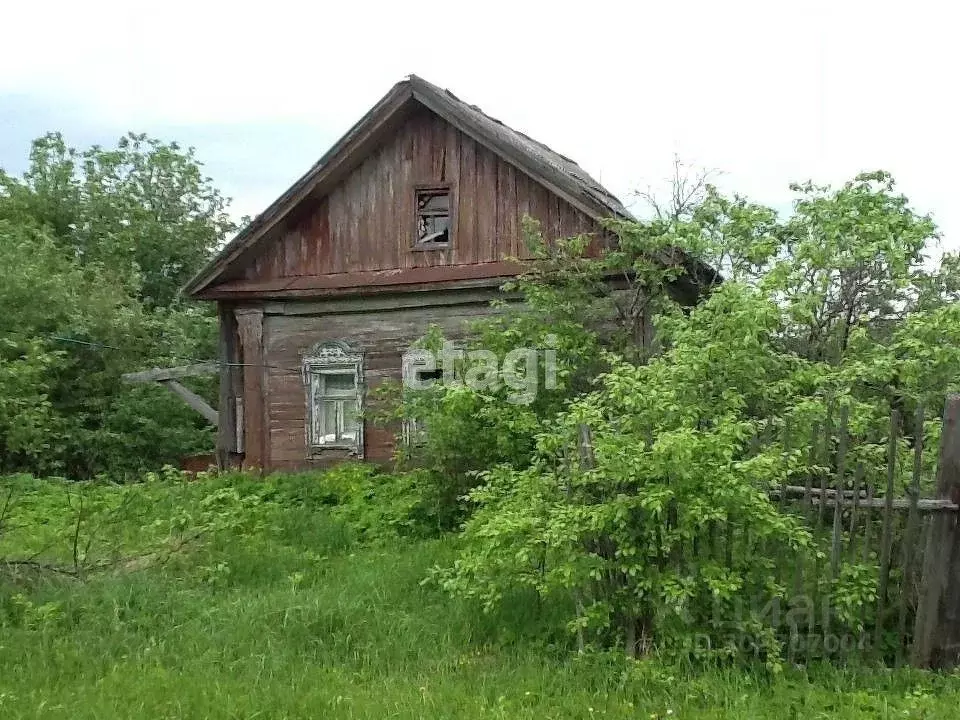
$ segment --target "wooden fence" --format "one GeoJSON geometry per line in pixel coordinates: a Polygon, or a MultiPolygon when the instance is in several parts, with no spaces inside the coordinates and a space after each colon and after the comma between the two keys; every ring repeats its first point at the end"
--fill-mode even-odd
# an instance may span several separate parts
{"type": "MultiPolygon", "coordinates": [[[[899,665],[907,661],[918,667],[949,667],[960,662],[960,534],[957,504],[960,488],[960,396],[950,396],[945,405],[933,496],[923,497],[923,486],[931,484],[924,478],[923,451],[925,415],[922,409],[906,420],[895,410],[891,412],[887,441],[885,482],[880,488],[866,476],[862,463],[851,469],[847,459],[852,449],[846,408],[841,408],[835,432],[829,425],[808,444],[812,464],[826,468],[815,485],[814,473],[809,473],[804,486],[784,485],[770,492],[784,511],[796,513],[806,521],[827,560],[810,568],[795,568],[793,582],[794,592],[812,591],[824,603],[828,599],[824,589],[840,581],[846,570],[856,567],[876,570],[875,608],[865,608],[857,650],[899,665]],[[902,427],[907,429],[912,462],[909,485],[898,487],[902,427]],[[804,582],[804,571],[813,576],[804,582]]],[[[833,610],[827,606],[820,610],[820,631],[828,638],[833,610]]]]}
{"type": "MultiPolygon", "coordinates": [[[[795,485],[786,480],[768,492],[781,511],[799,519],[808,527],[818,551],[804,557],[776,557],[776,585],[787,590],[775,599],[778,604],[802,598],[805,608],[802,622],[780,616],[770,622],[791,660],[854,655],[870,660],[921,667],[953,667],[960,664],[960,526],[958,522],[960,495],[960,394],[946,398],[936,472],[924,467],[924,426],[926,418],[922,409],[906,419],[896,410],[891,412],[887,437],[868,442],[848,430],[848,410],[842,407],[802,443],[784,437],[785,450],[808,452],[808,469],[795,485]],[[844,607],[837,605],[846,586],[854,592],[856,602],[844,607]],[[869,472],[863,463],[864,452],[874,452],[869,472]],[[880,456],[885,462],[885,473],[877,474],[880,456]]],[[[714,527],[712,522],[692,544],[690,557],[724,559],[729,567],[749,561],[752,553],[769,561],[771,550],[753,543],[748,527],[714,527]]],[[[579,452],[592,452],[588,430],[581,439],[579,452]]]]}

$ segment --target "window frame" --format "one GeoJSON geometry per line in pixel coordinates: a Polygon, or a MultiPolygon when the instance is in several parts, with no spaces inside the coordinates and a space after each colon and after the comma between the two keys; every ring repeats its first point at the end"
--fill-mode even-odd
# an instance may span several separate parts
{"type": "Polygon", "coordinates": [[[305,438],[309,457],[314,457],[328,450],[346,450],[359,458],[363,458],[364,440],[364,424],[362,416],[364,389],[363,355],[341,340],[316,344],[305,354],[302,364],[302,376],[306,395],[305,438]],[[324,378],[337,375],[351,375],[354,381],[353,391],[328,392],[324,378]],[[352,439],[344,436],[343,431],[344,408],[352,400],[355,404],[356,430],[352,439]],[[334,413],[336,426],[332,440],[325,439],[330,435],[325,426],[327,415],[324,408],[327,403],[334,403],[336,408],[334,413]]]}
{"type": "Polygon", "coordinates": [[[456,217],[456,191],[453,183],[443,182],[441,183],[427,183],[415,184],[413,190],[413,206],[414,210],[412,222],[413,229],[411,250],[416,252],[441,251],[449,251],[453,246],[455,239],[456,217]],[[421,195],[430,193],[437,194],[445,193],[448,198],[448,238],[446,243],[422,243],[419,239],[419,223],[420,219],[419,202],[421,195]]]}
{"type": "MultiPolygon", "coordinates": [[[[423,419],[416,417],[404,417],[401,422],[401,443],[408,448],[422,447],[426,440],[426,429],[423,419]]],[[[415,373],[419,382],[428,379],[434,382],[443,382],[443,369],[434,364],[433,369],[419,368],[416,357],[406,353],[401,358],[402,376],[405,382],[410,372],[415,373]],[[428,378],[421,378],[422,373],[433,376],[428,378]]]]}

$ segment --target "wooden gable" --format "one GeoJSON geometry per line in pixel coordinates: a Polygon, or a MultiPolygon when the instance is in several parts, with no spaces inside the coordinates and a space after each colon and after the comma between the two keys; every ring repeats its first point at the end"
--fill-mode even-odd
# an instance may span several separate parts
{"type": "Polygon", "coordinates": [[[304,200],[288,217],[276,236],[264,242],[205,294],[212,297],[222,293],[279,292],[285,289],[318,290],[338,285],[335,278],[312,284],[308,278],[346,274],[339,286],[374,284],[383,271],[451,266],[451,270],[409,275],[430,282],[482,275],[484,270],[496,275],[509,275],[509,268],[491,266],[510,258],[527,257],[520,225],[525,214],[539,221],[545,238],[552,239],[595,230],[595,220],[423,106],[409,113],[394,133],[374,149],[324,197],[304,200]],[[434,250],[414,249],[416,187],[449,185],[451,196],[453,233],[450,248],[434,250]],[[452,266],[488,265],[466,271],[452,266]]]}
{"type": "Polygon", "coordinates": [[[414,284],[428,287],[438,282],[509,276],[517,271],[516,264],[503,264],[505,257],[524,257],[520,219],[527,214],[539,220],[546,239],[594,230],[602,217],[631,218],[626,208],[574,161],[489,116],[450,93],[412,75],[397,84],[307,172],[219,251],[183,289],[188,296],[211,299],[310,296],[414,284]],[[418,185],[449,187],[454,216],[423,224],[445,228],[450,219],[455,237],[442,250],[435,245],[413,249],[418,185]]]}

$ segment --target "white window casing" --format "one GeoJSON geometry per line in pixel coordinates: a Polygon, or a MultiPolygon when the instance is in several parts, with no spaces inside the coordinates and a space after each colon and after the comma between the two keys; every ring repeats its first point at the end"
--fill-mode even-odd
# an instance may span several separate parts
{"type": "Polygon", "coordinates": [[[306,392],[306,435],[309,455],[314,456],[327,449],[338,449],[347,450],[359,458],[363,457],[363,435],[362,406],[364,393],[362,353],[352,349],[342,340],[315,344],[304,356],[302,366],[303,380],[306,392]]]}

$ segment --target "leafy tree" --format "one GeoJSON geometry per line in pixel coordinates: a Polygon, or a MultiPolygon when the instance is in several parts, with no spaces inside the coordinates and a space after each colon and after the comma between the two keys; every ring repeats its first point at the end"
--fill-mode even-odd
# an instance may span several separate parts
{"type": "MultiPolygon", "coordinates": [[[[211,445],[210,430],[183,403],[159,387],[130,386],[120,382],[120,374],[144,367],[183,363],[186,359],[214,357],[215,320],[206,309],[183,302],[177,295],[179,286],[205,260],[231,226],[224,215],[225,201],[202,175],[192,151],[134,134],[122,138],[115,151],[96,147],[81,152],[67,146],[59,134],[50,134],[33,143],[30,167],[21,180],[0,173],[0,302],[6,311],[0,321],[0,468],[86,477],[107,470],[123,474],[161,465],[211,445]]],[[[213,386],[207,381],[196,388],[212,396],[213,386]]]]}
{"type": "MultiPolygon", "coordinates": [[[[528,340],[547,330],[559,316],[592,353],[566,356],[570,378],[583,373],[535,417],[531,453],[484,471],[469,496],[474,512],[466,524],[464,551],[453,567],[437,573],[446,588],[493,606],[521,586],[570,597],[570,627],[603,643],[621,643],[629,652],[703,631],[730,654],[738,653],[710,618],[716,604],[730,608],[746,598],[784,599],[771,569],[779,560],[815,553],[818,540],[769,501],[767,491],[788,479],[837,470],[832,446],[823,447],[815,458],[798,446],[843,409],[851,436],[851,463],[881,486],[886,428],[892,406],[908,417],[918,405],[939,413],[945,394],[960,387],[955,257],[947,255],[936,270],[928,267],[928,255],[938,237],[931,219],[915,212],[886,173],[868,173],[836,189],[799,184],[793,215],[783,220],[772,210],[707,188],[699,205],[682,213],[658,213],[648,221],[609,223],[615,239],[609,251],[591,259],[584,240],[546,247],[521,284],[530,302],[505,322],[528,340]],[[706,298],[698,307],[684,308],[670,289],[691,278],[698,261],[722,269],[725,280],[705,274],[697,278],[706,298]],[[737,553],[722,564],[691,549],[710,545],[715,527],[729,528],[737,540],[737,553]],[[656,342],[651,345],[635,329],[639,318],[656,325],[656,342]],[[625,307],[647,306],[643,313],[617,311],[625,307]],[[562,262],[573,247],[574,262],[562,262]]],[[[862,579],[876,570],[868,564],[846,567],[840,581],[817,590],[837,594],[838,622],[860,623],[869,599],[862,579]]],[[[739,616],[735,631],[750,636],[776,667],[780,650],[775,627],[751,613],[739,616]]],[[[470,405],[467,388],[457,388],[459,405],[445,405],[446,389],[433,399],[437,426],[470,405]]],[[[939,427],[931,422],[925,447],[935,449],[939,427]]],[[[913,429],[904,424],[904,442],[914,443],[913,429]]]]}
{"type": "Polygon", "coordinates": [[[226,213],[227,202],[203,173],[192,148],[184,150],[176,143],[165,143],[142,134],[128,133],[113,150],[95,146],[83,151],[67,146],[60,133],[51,133],[33,142],[29,166],[21,181],[0,178],[0,187],[8,196],[0,215],[28,216],[35,223],[49,227],[58,244],[82,264],[99,264],[118,276],[130,293],[151,306],[168,306],[176,299],[179,289],[234,227],[226,213]]]}

